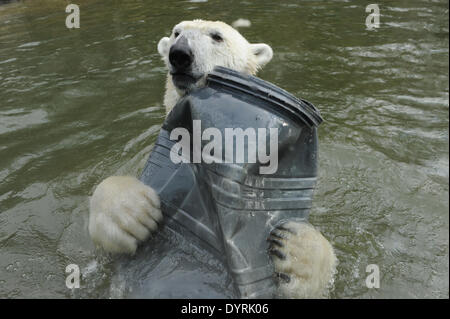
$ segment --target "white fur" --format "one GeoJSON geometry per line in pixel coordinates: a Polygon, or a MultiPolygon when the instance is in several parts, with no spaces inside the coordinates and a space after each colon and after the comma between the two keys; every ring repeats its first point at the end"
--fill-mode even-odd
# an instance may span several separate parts
{"type": "Polygon", "coordinates": [[[284,297],[293,298],[321,298],[326,296],[328,289],[332,282],[336,267],[337,261],[334,251],[328,240],[323,237],[323,235],[310,224],[301,222],[290,221],[282,226],[286,228],[291,232],[285,232],[287,238],[278,240],[283,243],[283,247],[276,248],[281,251],[286,257],[284,260],[276,257],[273,260],[276,273],[284,273],[290,277],[290,281],[286,282],[280,279],[279,286],[280,292],[284,297]]]}
{"type": "Polygon", "coordinates": [[[92,239],[96,244],[104,248],[106,251],[116,253],[129,253],[133,254],[136,250],[138,241],[142,241],[148,238],[151,232],[156,231],[158,222],[162,222],[162,217],[159,198],[153,189],[145,185],[134,177],[126,176],[114,176],[106,179],[98,185],[91,199],[90,204],[89,232],[92,239]]]}

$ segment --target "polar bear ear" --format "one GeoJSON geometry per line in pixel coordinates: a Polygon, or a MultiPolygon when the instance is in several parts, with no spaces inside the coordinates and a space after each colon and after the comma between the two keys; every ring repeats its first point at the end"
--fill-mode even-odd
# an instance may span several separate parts
{"type": "Polygon", "coordinates": [[[251,48],[252,52],[256,58],[257,64],[261,67],[268,63],[272,58],[273,56],[273,52],[272,48],[268,45],[263,43],[258,43],[260,44],[251,44],[251,48]]]}
{"type": "Polygon", "coordinates": [[[157,47],[159,54],[163,57],[164,57],[168,56],[169,50],[170,38],[166,37],[163,37],[159,42],[157,47]]]}

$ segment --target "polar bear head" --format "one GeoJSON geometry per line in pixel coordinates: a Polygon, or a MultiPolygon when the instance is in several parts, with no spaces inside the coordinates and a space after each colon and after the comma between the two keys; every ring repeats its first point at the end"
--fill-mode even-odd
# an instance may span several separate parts
{"type": "Polygon", "coordinates": [[[166,92],[164,102],[167,111],[171,110],[181,96],[193,89],[204,85],[207,74],[217,66],[221,66],[252,75],[259,69],[271,60],[273,53],[270,46],[262,43],[250,44],[238,31],[227,24],[219,21],[192,20],[194,21],[183,21],[175,26],[170,37],[163,37],[158,44],[158,51],[162,57],[169,71],[166,86],[166,92]]]}

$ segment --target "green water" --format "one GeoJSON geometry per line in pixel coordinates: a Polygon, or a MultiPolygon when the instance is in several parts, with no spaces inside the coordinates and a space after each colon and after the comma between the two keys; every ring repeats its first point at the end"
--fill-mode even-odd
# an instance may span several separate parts
{"type": "Polygon", "coordinates": [[[156,50],[158,39],[169,34],[174,23],[195,18],[218,19],[230,23],[238,18],[251,19],[252,27],[240,30],[251,42],[264,42],[273,46],[274,58],[258,76],[316,104],[325,119],[320,128],[320,175],[311,220],[334,245],[339,261],[338,272],[331,293],[332,298],[449,298],[449,149],[448,144],[449,106],[448,61],[449,56],[448,1],[378,1],[381,12],[381,27],[373,32],[365,28],[365,1],[170,1],[77,1],[81,10],[81,29],[68,30],[65,26],[65,1],[47,0],[0,5],[0,297],[74,297],[65,284],[65,266],[71,263],[79,264],[85,277],[76,297],[111,297],[112,260],[96,253],[87,233],[88,198],[97,184],[107,176],[118,174],[138,175],[151,149],[165,115],[162,105],[165,76],[164,66],[156,50]],[[368,289],[365,284],[367,264],[378,264],[382,281],[379,289],[368,289]]]}

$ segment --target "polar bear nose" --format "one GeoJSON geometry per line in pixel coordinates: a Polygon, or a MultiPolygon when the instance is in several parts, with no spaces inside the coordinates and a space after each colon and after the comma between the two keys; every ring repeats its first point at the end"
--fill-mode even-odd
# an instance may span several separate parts
{"type": "Polygon", "coordinates": [[[169,54],[169,60],[173,67],[174,67],[178,70],[184,70],[188,68],[192,64],[193,60],[193,55],[191,50],[185,37],[181,37],[170,49],[169,54]]]}

